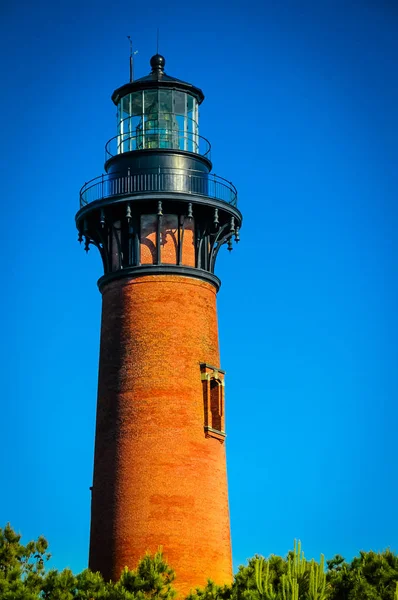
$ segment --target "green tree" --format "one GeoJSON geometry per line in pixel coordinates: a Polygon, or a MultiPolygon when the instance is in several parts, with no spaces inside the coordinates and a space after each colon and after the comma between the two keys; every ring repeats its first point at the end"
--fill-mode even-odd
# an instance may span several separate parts
{"type": "Polygon", "coordinates": [[[60,572],[56,570],[50,570],[47,574],[43,582],[42,589],[42,593],[41,597],[45,600],[72,600],[75,598],[76,586],[76,579],[68,568],[60,572]]]}
{"type": "Polygon", "coordinates": [[[287,564],[286,560],[278,556],[272,555],[266,560],[261,555],[256,555],[249,560],[247,565],[239,567],[230,590],[230,596],[227,595],[228,590],[224,590],[224,598],[231,597],[238,600],[244,599],[247,600],[265,600],[267,594],[272,596],[272,593],[280,588],[282,576],[287,572],[287,564]]]}
{"type": "Polygon", "coordinates": [[[47,553],[48,544],[44,537],[40,536],[36,541],[32,541],[25,545],[21,544],[21,536],[14,531],[8,523],[4,528],[0,528],[0,597],[4,600],[36,600],[41,590],[43,581],[45,574],[45,564],[51,556],[47,553]]]}
{"type": "Polygon", "coordinates": [[[186,600],[230,600],[232,593],[232,586],[228,585],[220,586],[216,584],[211,580],[209,579],[205,587],[201,588],[198,588],[194,591],[193,591],[188,595],[186,600]]]}
{"type": "Polygon", "coordinates": [[[314,561],[307,561],[301,549],[301,543],[294,541],[294,551],[289,553],[285,563],[287,566],[279,571],[279,578],[275,576],[275,571],[271,579],[271,561],[266,561],[263,559],[257,559],[257,564],[255,569],[256,577],[256,583],[260,596],[260,600],[326,600],[327,596],[326,587],[326,578],[324,566],[324,557],[322,554],[319,564],[314,561]]]}
{"type": "Polygon", "coordinates": [[[248,565],[239,567],[232,586],[217,587],[210,580],[205,588],[198,589],[189,596],[187,600],[327,600],[327,586],[323,554],[319,564],[314,561],[307,561],[302,551],[300,542],[295,542],[293,551],[289,552],[285,559],[272,555],[267,559],[258,555],[249,560],[248,565]]]}
{"type": "Polygon", "coordinates": [[[113,587],[113,583],[105,583],[100,573],[93,572],[89,569],[85,569],[76,576],[76,594],[75,596],[76,600],[110,600],[110,592],[113,587]]]}
{"type": "Polygon", "coordinates": [[[172,600],[176,596],[176,592],[172,585],[175,578],[175,572],[169,566],[165,560],[161,548],[152,556],[148,553],[140,560],[136,569],[131,571],[125,568],[121,575],[120,579],[115,585],[116,594],[115,598],[119,598],[118,593],[125,594],[125,599],[142,598],[153,600],[172,600]]]}
{"type": "Polygon", "coordinates": [[[99,573],[93,573],[88,568],[76,576],[68,569],[61,571],[53,569],[46,571],[46,563],[50,557],[47,551],[48,543],[42,536],[26,545],[21,544],[21,537],[8,524],[4,529],[0,529],[0,600],[173,600],[176,594],[172,584],[176,576],[165,560],[160,549],[154,556],[147,554],[139,561],[136,569],[123,571],[118,582],[105,582],[99,573]]]}
{"type": "Polygon", "coordinates": [[[394,600],[394,595],[398,578],[398,556],[389,550],[379,553],[361,551],[359,556],[354,558],[351,563],[345,562],[343,558],[338,555],[328,562],[328,568],[327,579],[330,587],[329,600],[394,600]]]}
{"type": "MultiPolygon", "coordinates": [[[[219,586],[210,580],[205,587],[195,589],[186,600],[398,600],[398,556],[389,550],[380,553],[362,552],[349,563],[340,554],[328,561],[326,574],[323,554],[319,562],[306,560],[300,542],[295,542],[293,550],[284,558],[272,555],[266,559],[256,554],[245,566],[240,566],[231,585],[219,586]]],[[[42,537],[23,545],[20,536],[7,524],[0,532],[0,600],[174,600],[176,593],[173,585],[175,573],[165,560],[161,548],[155,555],[145,554],[134,570],[125,569],[116,583],[104,581],[101,575],[87,569],[75,576],[70,570],[46,570],[46,563],[50,557],[47,541],[42,537]]]]}

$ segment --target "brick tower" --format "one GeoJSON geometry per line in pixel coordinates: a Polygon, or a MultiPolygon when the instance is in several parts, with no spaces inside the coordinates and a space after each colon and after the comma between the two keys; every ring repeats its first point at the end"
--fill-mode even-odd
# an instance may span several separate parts
{"type": "Polygon", "coordinates": [[[237,206],[237,191],[231,183],[211,173],[210,143],[198,133],[198,108],[205,97],[199,88],[164,73],[165,58],[157,54],[151,60],[151,74],[117,88],[111,97],[117,108],[117,135],[106,144],[105,174],[85,184],[80,193],[80,209],[76,216],[79,240],[99,248],[105,272],[98,283],[102,296],[102,314],[89,565],[107,578],[118,579],[124,566],[134,568],[139,558],[162,545],[166,558],[177,574],[176,586],[182,595],[209,578],[220,584],[231,581],[232,575],[224,425],[224,373],[220,367],[216,305],[216,295],[221,282],[213,272],[218,251],[225,242],[231,250],[233,236],[237,242],[242,218],[237,206]]]}

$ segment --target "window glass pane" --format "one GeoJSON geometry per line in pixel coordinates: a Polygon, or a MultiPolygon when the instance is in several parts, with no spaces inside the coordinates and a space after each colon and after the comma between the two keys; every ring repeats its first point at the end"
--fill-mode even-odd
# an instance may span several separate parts
{"type": "Polygon", "coordinates": [[[158,90],[145,91],[144,94],[145,123],[144,130],[143,147],[148,148],[155,148],[159,147],[158,124],[158,90]]]}
{"type": "Polygon", "coordinates": [[[140,149],[139,146],[140,142],[142,144],[142,116],[133,116],[130,121],[131,121],[131,130],[132,142],[132,146],[131,150],[135,150],[140,149]]]}
{"type": "Polygon", "coordinates": [[[117,153],[119,154],[121,151],[121,135],[120,137],[121,131],[121,103],[120,101],[117,105],[117,153]]]}
{"type": "Polygon", "coordinates": [[[188,150],[192,152],[195,151],[195,146],[193,138],[194,128],[194,119],[195,115],[194,110],[194,99],[192,96],[188,96],[188,107],[187,105],[188,111],[187,127],[188,135],[188,150]]]}
{"type": "Polygon", "coordinates": [[[131,95],[132,97],[132,115],[137,116],[142,114],[142,92],[140,91],[141,92],[136,92],[131,95]]]}
{"type": "Polygon", "coordinates": [[[170,113],[172,113],[172,90],[160,90],[159,93],[159,112],[170,113]]]}
{"type": "Polygon", "coordinates": [[[187,150],[187,139],[186,135],[187,127],[186,111],[187,107],[187,95],[183,92],[175,90],[173,99],[174,105],[174,112],[176,116],[176,124],[178,129],[179,135],[178,147],[182,150],[187,150]]]}
{"type": "Polygon", "coordinates": [[[185,115],[186,113],[186,94],[180,91],[174,91],[174,110],[173,112],[180,115],[185,115]]]}
{"type": "Polygon", "coordinates": [[[122,135],[121,140],[122,144],[121,144],[119,149],[121,152],[125,152],[129,150],[128,144],[127,140],[129,136],[129,131],[130,123],[129,125],[130,109],[130,94],[121,99],[121,113],[120,132],[122,135]]]}
{"type": "Polygon", "coordinates": [[[158,109],[158,94],[157,90],[145,91],[144,97],[145,109],[145,115],[156,115],[157,117],[158,109]]]}
{"type": "Polygon", "coordinates": [[[178,129],[177,119],[172,112],[172,90],[159,90],[159,104],[158,127],[160,136],[159,145],[162,148],[178,148],[178,137],[177,133],[174,134],[178,129]]]}
{"type": "Polygon", "coordinates": [[[128,117],[130,114],[130,95],[126,95],[122,100],[122,118],[128,117]]]}
{"type": "Polygon", "coordinates": [[[178,148],[181,150],[186,150],[186,144],[185,123],[185,117],[181,115],[177,115],[175,118],[176,120],[176,124],[178,132],[178,148]]]}
{"type": "Polygon", "coordinates": [[[192,96],[188,95],[188,113],[192,113],[190,115],[192,118],[192,114],[194,103],[194,98],[192,96]]]}
{"type": "Polygon", "coordinates": [[[129,130],[129,118],[127,117],[122,120],[120,124],[120,132],[122,135],[123,139],[127,138],[125,134],[128,134],[129,130]]]}
{"type": "Polygon", "coordinates": [[[193,116],[192,125],[193,149],[194,152],[199,152],[199,147],[198,126],[198,104],[196,99],[194,99],[193,109],[193,113],[192,118],[193,116]]]}

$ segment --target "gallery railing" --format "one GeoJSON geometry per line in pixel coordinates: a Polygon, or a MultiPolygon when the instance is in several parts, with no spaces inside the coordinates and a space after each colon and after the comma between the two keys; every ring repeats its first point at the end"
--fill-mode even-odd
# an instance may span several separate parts
{"type": "Polygon", "coordinates": [[[130,196],[145,193],[167,192],[188,194],[204,196],[222,201],[237,207],[237,191],[234,185],[223,178],[213,174],[203,173],[199,171],[179,169],[165,169],[156,171],[148,171],[141,173],[120,176],[116,173],[97,177],[85,184],[80,191],[80,206],[82,207],[92,202],[114,196],[130,196]]]}

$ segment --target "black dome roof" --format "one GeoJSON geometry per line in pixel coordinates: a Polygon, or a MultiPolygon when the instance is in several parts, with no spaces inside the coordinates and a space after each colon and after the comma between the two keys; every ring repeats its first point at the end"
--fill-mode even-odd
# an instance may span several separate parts
{"type": "Polygon", "coordinates": [[[126,95],[133,92],[145,89],[164,88],[175,88],[195,96],[199,104],[204,100],[204,95],[201,89],[189,83],[168,75],[164,72],[164,68],[166,61],[164,57],[159,54],[155,54],[150,60],[150,64],[152,69],[149,74],[124,85],[114,91],[112,95],[112,99],[115,104],[118,104],[119,100],[126,95]]]}

